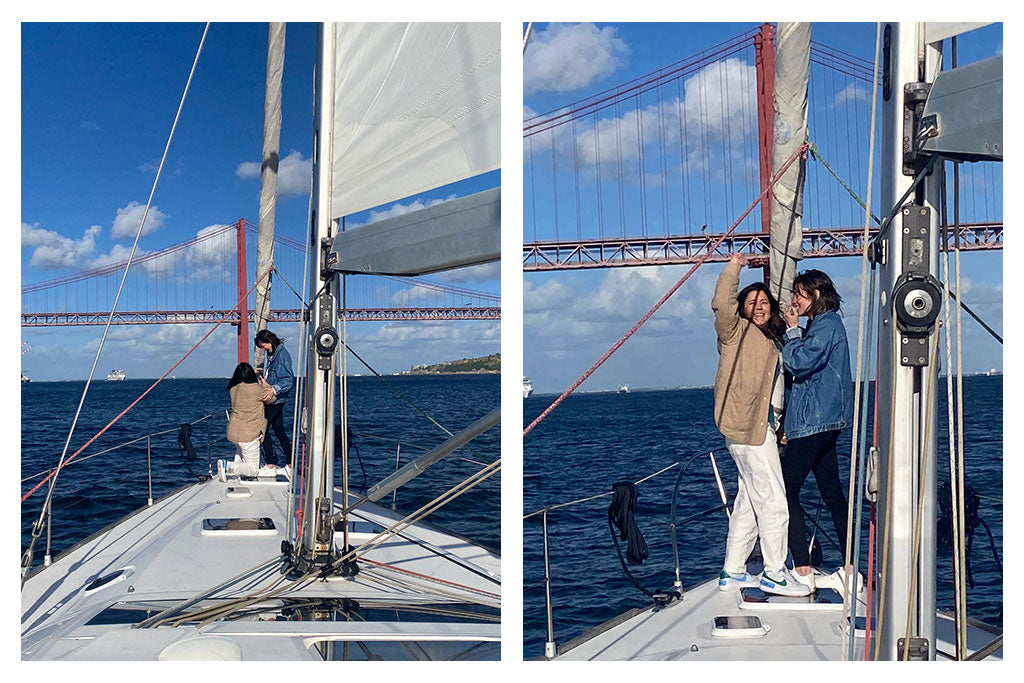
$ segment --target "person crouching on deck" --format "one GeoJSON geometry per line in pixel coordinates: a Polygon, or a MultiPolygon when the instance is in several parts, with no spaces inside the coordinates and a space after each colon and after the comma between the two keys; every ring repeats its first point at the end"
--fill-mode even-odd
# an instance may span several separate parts
{"type": "Polygon", "coordinates": [[[847,335],[839,313],[841,299],[829,277],[819,270],[807,270],[794,278],[792,303],[785,311],[786,329],[782,357],[785,369],[793,378],[786,405],[785,430],[788,441],[782,465],[789,510],[789,548],[793,555],[795,575],[815,589],[810,561],[804,516],[799,499],[801,489],[809,473],[813,472],[821,496],[830,514],[841,552],[845,561],[848,512],[847,502],[839,477],[836,444],[841,430],[848,425],[853,411],[853,391],[847,335]],[[798,326],[799,316],[806,316],[809,321],[805,331],[798,326]]]}
{"type": "Polygon", "coordinates": [[[231,401],[231,411],[227,426],[227,439],[236,445],[236,455],[232,466],[226,469],[224,460],[218,460],[218,477],[220,481],[226,481],[226,472],[252,477],[257,475],[260,469],[259,460],[260,445],[267,427],[262,399],[265,392],[265,388],[251,365],[244,362],[237,365],[227,385],[231,401]]]}
{"type": "Polygon", "coordinates": [[[712,302],[720,357],[715,382],[715,419],[738,470],[738,488],[729,525],[724,567],[719,578],[720,591],[756,586],[767,592],[784,595],[808,595],[809,589],[794,579],[786,567],[788,514],[776,436],[784,391],[779,352],[784,325],[777,302],[763,283],[753,283],[737,293],[740,272],[747,260],[742,254],[734,254],[719,277],[712,302]],[[746,561],[760,535],[764,569],[760,576],[747,574],[746,561]]]}

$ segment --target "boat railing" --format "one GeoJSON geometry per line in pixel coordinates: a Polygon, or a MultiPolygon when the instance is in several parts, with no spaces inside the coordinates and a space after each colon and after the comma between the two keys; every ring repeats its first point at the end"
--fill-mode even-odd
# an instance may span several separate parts
{"type": "MultiPolygon", "coordinates": [[[[65,466],[72,466],[99,456],[107,454],[141,442],[146,441],[147,470],[148,486],[147,506],[153,506],[152,481],[152,438],[180,432],[181,426],[175,427],[142,435],[83,457],[76,458],[73,462],[65,466]]],[[[222,440],[227,437],[214,439],[212,433],[213,419],[218,413],[211,413],[188,423],[194,426],[206,422],[206,451],[208,463],[208,469],[212,470],[211,448],[213,443],[222,440]]],[[[23,484],[39,477],[51,474],[54,470],[50,468],[21,479],[21,483],[23,484]]]]}
{"type": "MultiPolygon", "coordinates": [[[[709,461],[714,472],[721,500],[719,504],[676,521],[675,517],[676,497],[680,481],[691,463],[705,455],[702,453],[692,457],[685,463],[678,461],[638,480],[633,483],[638,485],[678,468],[679,470],[673,492],[670,528],[675,566],[675,590],[682,596],[678,547],[675,530],[689,523],[728,508],[726,497],[713,452],[708,452],[709,461]]],[[[548,533],[548,513],[559,509],[578,505],[598,499],[612,496],[614,492],[609,491],[544,507],[524,515],[523,521],[540,516],[542,525],[544,568],[546,627],[545,657],[552,660],[557,654],[553,622],[553,605],[551,597],[550,551],[548,533]]]]}

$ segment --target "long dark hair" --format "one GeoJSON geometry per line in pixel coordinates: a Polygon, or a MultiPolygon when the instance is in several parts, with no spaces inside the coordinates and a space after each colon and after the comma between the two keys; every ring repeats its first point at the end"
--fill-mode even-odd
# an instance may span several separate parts
{"type": "Polygon", "coordinates": [[[242,362],[237,365],[232,376],[229,381],[227,386],[228,390],[241,383],[257,383],[258,379],[254,369],[248,362],[242,362]]]}
{"type": "Polygon", "coordinates": [[[256,344],[269,343],[272,345],[271,353],[275,353],[277,349],[283,342],[283,340],[273,333],[266,329],[264,329],[257,332],[255,338],[256,344]]]}
{"type": "Polygon", "coordinates": [[[812,301],[807,311],[807,315],[812,318],[829,311],[839,311],[842,300],[829,276],[820,270],[813,269],[802,272],[794,278],[793,285],[794,290],[799,286],[804,292],[813,297],[815,291],[819,292],[818,297],[812,301]]]}
{"type": "Polygon", "coordinates": [[[768,338],[781,344],[787,326],[781,314],[779,303],[771,293],[769,287],[762,282],[754,282],[740,290],[737,296],[738,315],[743,318],[747,317],[745,313],[745,302],[749,294],[753,292],[763,292],[769,301],[770,309],[769,317],[763,328],[759,328],[768,338]]]}

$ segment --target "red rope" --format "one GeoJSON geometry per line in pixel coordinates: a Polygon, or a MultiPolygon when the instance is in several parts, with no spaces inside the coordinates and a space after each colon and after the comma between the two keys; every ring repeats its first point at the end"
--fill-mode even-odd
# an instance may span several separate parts
{"type": "Polygon", "coordinates": [[[424,574],[419,573],[392,565],[371,560],[362,555],[359,559],[374,565],[387,568],[392,570],[436,582],[448,585],[473,592],[479,593],[497,598],[500,598],[500,594],[490,592],[424,574]]]}
{"type": "MultiPolygon", "coordinates": [[[[112,426],[116,423],[136,405],[176,368],[223,323],[232,315],[229,311],[180,359],[172,366],[134,401],[69,457],[65,461],[61,467],[67,466],[83,451],[112,426]]],[[[22,503],[54,476],[58,470],[55,469],[20,498],[22,503]]],[[[246,294],[236,302],[236,307],[241,306],[243,302],[259,283],[270,271],[268,270],[262,277],[257,280],[246,294]]]]}
{"type": "Polygon", "coordinates": [[[698,260],[680,280],[674,284],[662,298],[636,323],[596,362],[522,431],[524,437],[559,405],[595,371],[635,333],[689,278],[706,260],[710,258],[718,247],[725,239],[768,194],[784,173],[798,157],[805,156],[807,148],[805,143],[790,157],[762,192],[718,240],[708,249],[706,254],[698,260]]]}

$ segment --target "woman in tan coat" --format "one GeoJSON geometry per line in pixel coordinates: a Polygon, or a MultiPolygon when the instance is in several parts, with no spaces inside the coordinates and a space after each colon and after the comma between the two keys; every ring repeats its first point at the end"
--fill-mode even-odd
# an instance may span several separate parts
{"type": "MultiPolygon", "coordinates": [[[[260,443],[266,431],[267,422],[264,413],[264,405],[262,401],[266,388],[250,364],[243,362],[238,365],[228,383],[228,389],[231,401],[231,412],[227,427],[227,439],[236,445],[236,455],[230,471],[241,476],[256,476],[259,471],[260,443]]],[[[224,461],[218,461],[218,474],[222,482],[226,480],[224,461]]]]}
{"type": "Polygon", "coordinates": [[[740,273],[747,260],[742,254],[734,254],[719,277],[712,303],[720,358],[715,381],[715,419],[738,470],[738,488],[730,521],[724,566],[719,579],[721,591],[756,586],[767,592],[785,595],[808,595],[810,589],[796,580],[785,566],[788,547],[788,509],[775,431],[781,414],[784,389],[779,348],[785,327],[777,302],[763,283],[753,283],[737,293],[740,273]],[[747,574],[746,561],[759,536],[765,568],[760,576],[747,574]]]}

